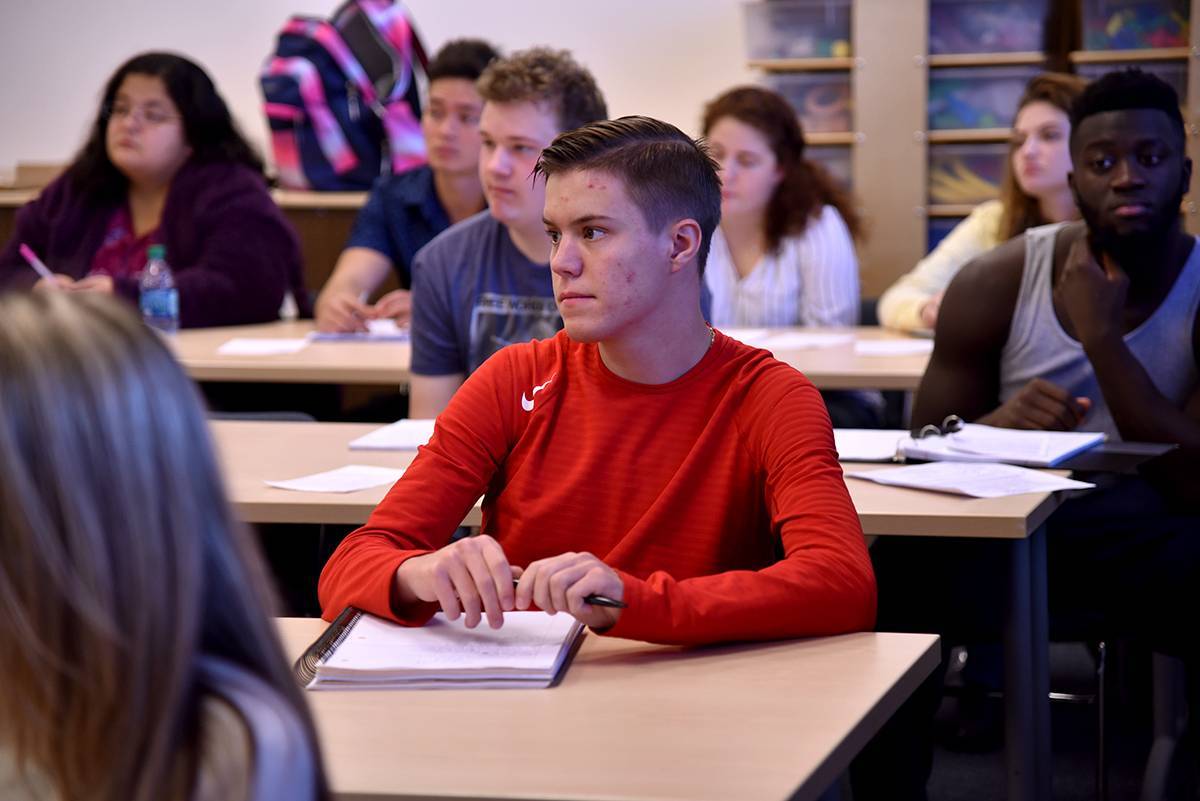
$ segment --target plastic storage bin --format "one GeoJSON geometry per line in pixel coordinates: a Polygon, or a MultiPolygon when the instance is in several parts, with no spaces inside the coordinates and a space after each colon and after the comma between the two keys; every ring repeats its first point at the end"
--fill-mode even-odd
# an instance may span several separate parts
{"type": "Polygon", "coordinates": [[[786,98],[796,111],[805,133],[851,131],[853,123],[852,112],[851,79],[848,72],[813,72],[809,73],[777,74],[766,77],[766,85],[786,98]]]}
{"type": "Polygon", "coordinates": [[[926,253],[930,252],[964,219],[955,217],[953,218],[930,218],[928,223],[927,246],[926,253]]]}
{"type": "Polygon", "coordinates": [[[1189,45],[1190,0],[1083,0],[1083,47],[1088,50],[1113,50],[1176,47],[1185,47],[1189,45]]]}
{"type": "Polygon", "coordinates": [[[1078,65],[1078,73],[1084,77],[1093,80],[1110,71],[1123,69],[1129,67],[1137,67],[1146,72],[1154,74],[1172,86],[1178,94],[1181,106],[1186,105],[1187,97],[1187,64],[1183,62],[1125,62],[1123,63],[1095,64],[1078,65]]]}
{"type": "Polygon", "coordinates": [[[931,146],[929,150],[929,202],[933,204],[977,204],[998,196],[1010,147],[1005,143],[983,144],[941,144],[931,146]]]}
{"type": "Polygon", "coordinates": [[[852,160],[850,146],[833,146],[829,145],[815,146],[810,146],[805,147],[805,158],[823,167],[843,189],[850,190],[852,187],[852,160]]]}
{"type": "Polygon", "coordinates": [[[928,125],[930,129],[1011,128],[1018,101],[1029,80],[1040,72],[1036,67],[972,67],[966,68],[933,69],[929,73],[928,125]]]}
{"type": "Polygon", "coordinates": [[[744,5],[746,49],[750,59],[778,59],[850,56],[850,0],[768,0],[744,5]]]}
{"type": "Polygon", "coordinates": [[[1043,46],[1043,29],[1049,0],[1011,0],[1005,3],[994,0],[931,0],[929,8],[929,53],[934,54],[986,53],[1040,51],[1043,46]]]}

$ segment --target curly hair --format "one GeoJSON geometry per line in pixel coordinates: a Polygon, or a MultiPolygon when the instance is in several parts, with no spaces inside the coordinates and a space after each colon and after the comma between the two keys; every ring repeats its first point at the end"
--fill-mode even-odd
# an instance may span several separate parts
{"type": "Polygon", "coordinates": [[[805,142],[801,126],[794,109],[778,93],[759,87],[745,86],[729,90],[706,105],[703,116],[702,127],[705,137],[720,119],[730,117],[756,129],[765,137],[776,159],[783,176],[769,200],[766,212],[765,233],[768,249],[775,251],[786,236],[802,234],[810,220],[819,216],[824,206],[833,206],[842,217],[854,238],[863,239],[864,227],[850,195],[841,189],[822,166],[804,158],[805,142]]]}
{"type": "Polygon", "coordinates": [[[608,115],[605,100],[590,72],[575,61],[568,51],[534,47],[494,61],[484,70],[477,83],[478,92],[486,102],[507,103],[529,101],[547,104],[555,110],[561,131],[572,130],[593,121],[606,119],[608,115]]]}

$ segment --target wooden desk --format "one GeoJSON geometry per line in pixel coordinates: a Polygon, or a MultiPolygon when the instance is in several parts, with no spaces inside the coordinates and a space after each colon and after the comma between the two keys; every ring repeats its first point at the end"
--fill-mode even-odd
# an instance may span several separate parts
{"type": "MultiPolygon", "coordinates": [[[[351,464],[405,467],[415,458],[415,451],[350,451],[349,442],[379,427],[375,424],[221,421],[210,423],[225,480],[228,494],[240,518],[249,523],[295,523],[361,525],[391,487],[381,486],[349,493],[316,493],[291,491],[268,486],[263,481],[295,478],[351,464]]],[[[464,526],[479,526],[482,521],[480,506],[476,504],[464,519],[464,526]]]]}
{"type": "Polygon", "coordinates": [[[402,385],[408,381],[411,350],[408,342],[312,342],[299,353],[265,356],[235,356],[218,354],[217,349],[232,338],[303,338],[315,329],[312,321],[280,322],[255,325],[182,330],[173,339],[173,350],[185,369],[195,380],[206,381],[347,384],[379,384],[402,385]]]}
{"type": "MultiPolygon", "coordinates": [[[[559,687],[543,690],[474,690],[305,693],[314,713],[332,789],[338,797],[349,799],[469,799],[605,801],[772,801],[817,799],[846,769],[851,759],[935,666],[939,658],[936,636],[868,633],[799,641],[686,650],[588,635],[559,687]]],[[[295,659],[324,628],[322,620],[283,619],[279,623],[288,656],[295,659]]]]}
{"type": "MultiPolygon", "coordinates": [[[[853,341],[825,348],[791,349],[774,351],[776,358],[798,369],[820,389],[866,389],[916,391],[929,360],[929,354],[880,357],[856,355],[853,341]]],[[[796,331],[831,333],[852,333],[856,340],[914,340],[909,335],[870,325],[851,328],[825,328],[769,329],[775,332],[796,331]]]]}
{"type": "MultiPolygon", "coordinates": [[[[1011,799],[1049,798],[1051,760],[1048,698],[1048,627],[1045,521],[1061,502],[1061,494],[1035,493],[996,499],[976,499],[883,486],[859,479],[846,480],[866,535],[998,538],[1010,544],[1005,634],[1006,713],[1010,794],[1011,799]]],[[[348,441],[376,427],[370,424],[215,422],[212,426],[222,458],[229,491],[240,516],[251,522],[292,522],[362,524],[386,492],[386,487],[345,494],[298,493],[267,487],[261,482],[267,478],[290,478],[351,463],[406,465],[413,453],[348,451],[348,441]]],[[[480,525],[481,513],[477,505],[466,518],[465,525],[480,525]]],[[[855,465],[854,469],[879,469],[885,465],[855,465]]]]}
{"type": "MultiPolygon", "coordinates": [[[[224,356],[216,353],[218,346],[235,337],[276,338],[303,337],[314,329],[310,320],[244,326],[183,330],[176,336],[176,353],[187,370],[197,380],[248,382],[291,382],[345,384],[402,384],[408,380],[411,351],[409,343],[313,343],[300,353],[275,356],[224,356]]],[[[881,357],[855,356],[853,342],[827,348],[778,350],[776,357],[800,370],[820,389],[873,389],[916,390],[928,362],[928,355],[881,357]]],[[[879,328],[864,327],[855,329],[804,329],[825,332],[852,332],[860,340],[905,340],[909,337],[879,328]]]]}

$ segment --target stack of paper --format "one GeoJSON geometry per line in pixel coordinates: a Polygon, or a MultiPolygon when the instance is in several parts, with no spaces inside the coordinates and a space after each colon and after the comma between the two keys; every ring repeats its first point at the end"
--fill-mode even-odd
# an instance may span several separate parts
{"type": "Polygon", "coordinates": [[[1106,438],[1101,432],[1057,432],[1016,430],[968,423],[960,431],[941,436],[932,436],[916,439],[909,437],[899,444],[905,457],[916,459],[967,462],[999,462],[1036,467],[1052,467],[1075,455],[1099,444],[1106,438]]]}
{"type": "Polygon", "coordinates": [[[1094,488],[1094,484],[1064,478],[1048,473],[1012,465],[992,463],[953,464],[947,463],[929,463],[918,465],[863,471],[846,472],[846,476],[888,485],[951,493],[980,498],[993,498],[1035,492],[1094,488]]]}
{"type": "Polygon", "coordinates": [[[309,689],[390,689],[539,688],[550,686],[563,669],[583,631],[583,625],[566,613],[552,616],[542,612],[506,612],[502,628],[492,630],[485,621],[473,629],[466,629],[463,617],[452,623],[440,612],[421,628],[404,627],[358,611],[333,623],[332,636],[322,637],[296,666],[309,689]]]}
{"type": "Polygon", "coordinates": [[[435,419],[410,419],[406,418],[375,430],[350,442],[349,447],[353,450],[415,450],[420,446],[427,444],[434,431],[435,419]]]}

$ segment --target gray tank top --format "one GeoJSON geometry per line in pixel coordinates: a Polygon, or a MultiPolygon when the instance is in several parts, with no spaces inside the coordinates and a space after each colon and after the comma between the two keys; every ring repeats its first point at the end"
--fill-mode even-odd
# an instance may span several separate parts
{"type": "MultiPolygon", "coordinates": [[[[1001,355],[1000,402],[1008,401],[1028,382],[1038,376],[1062,387],[1074,395],[1091,398],[1092,408],[1077,430],[1105,432],[1112,441],[1121,438],[1082,346],[1063,329],[1054,311],[1052,299],[1053,258],[1056,235],[1065,222],[1027,229],[1025,266],[1008,338],[1001,355]]],[[[1181,409],[1198,384],[1198,379],[1192,343],[1193,326],[1200,303],[1200,247],[1193,246],[1192,253],[1163,302],[1145,322],[1124,336],[1124,340],[1163,396],[1181,409]]]]}

